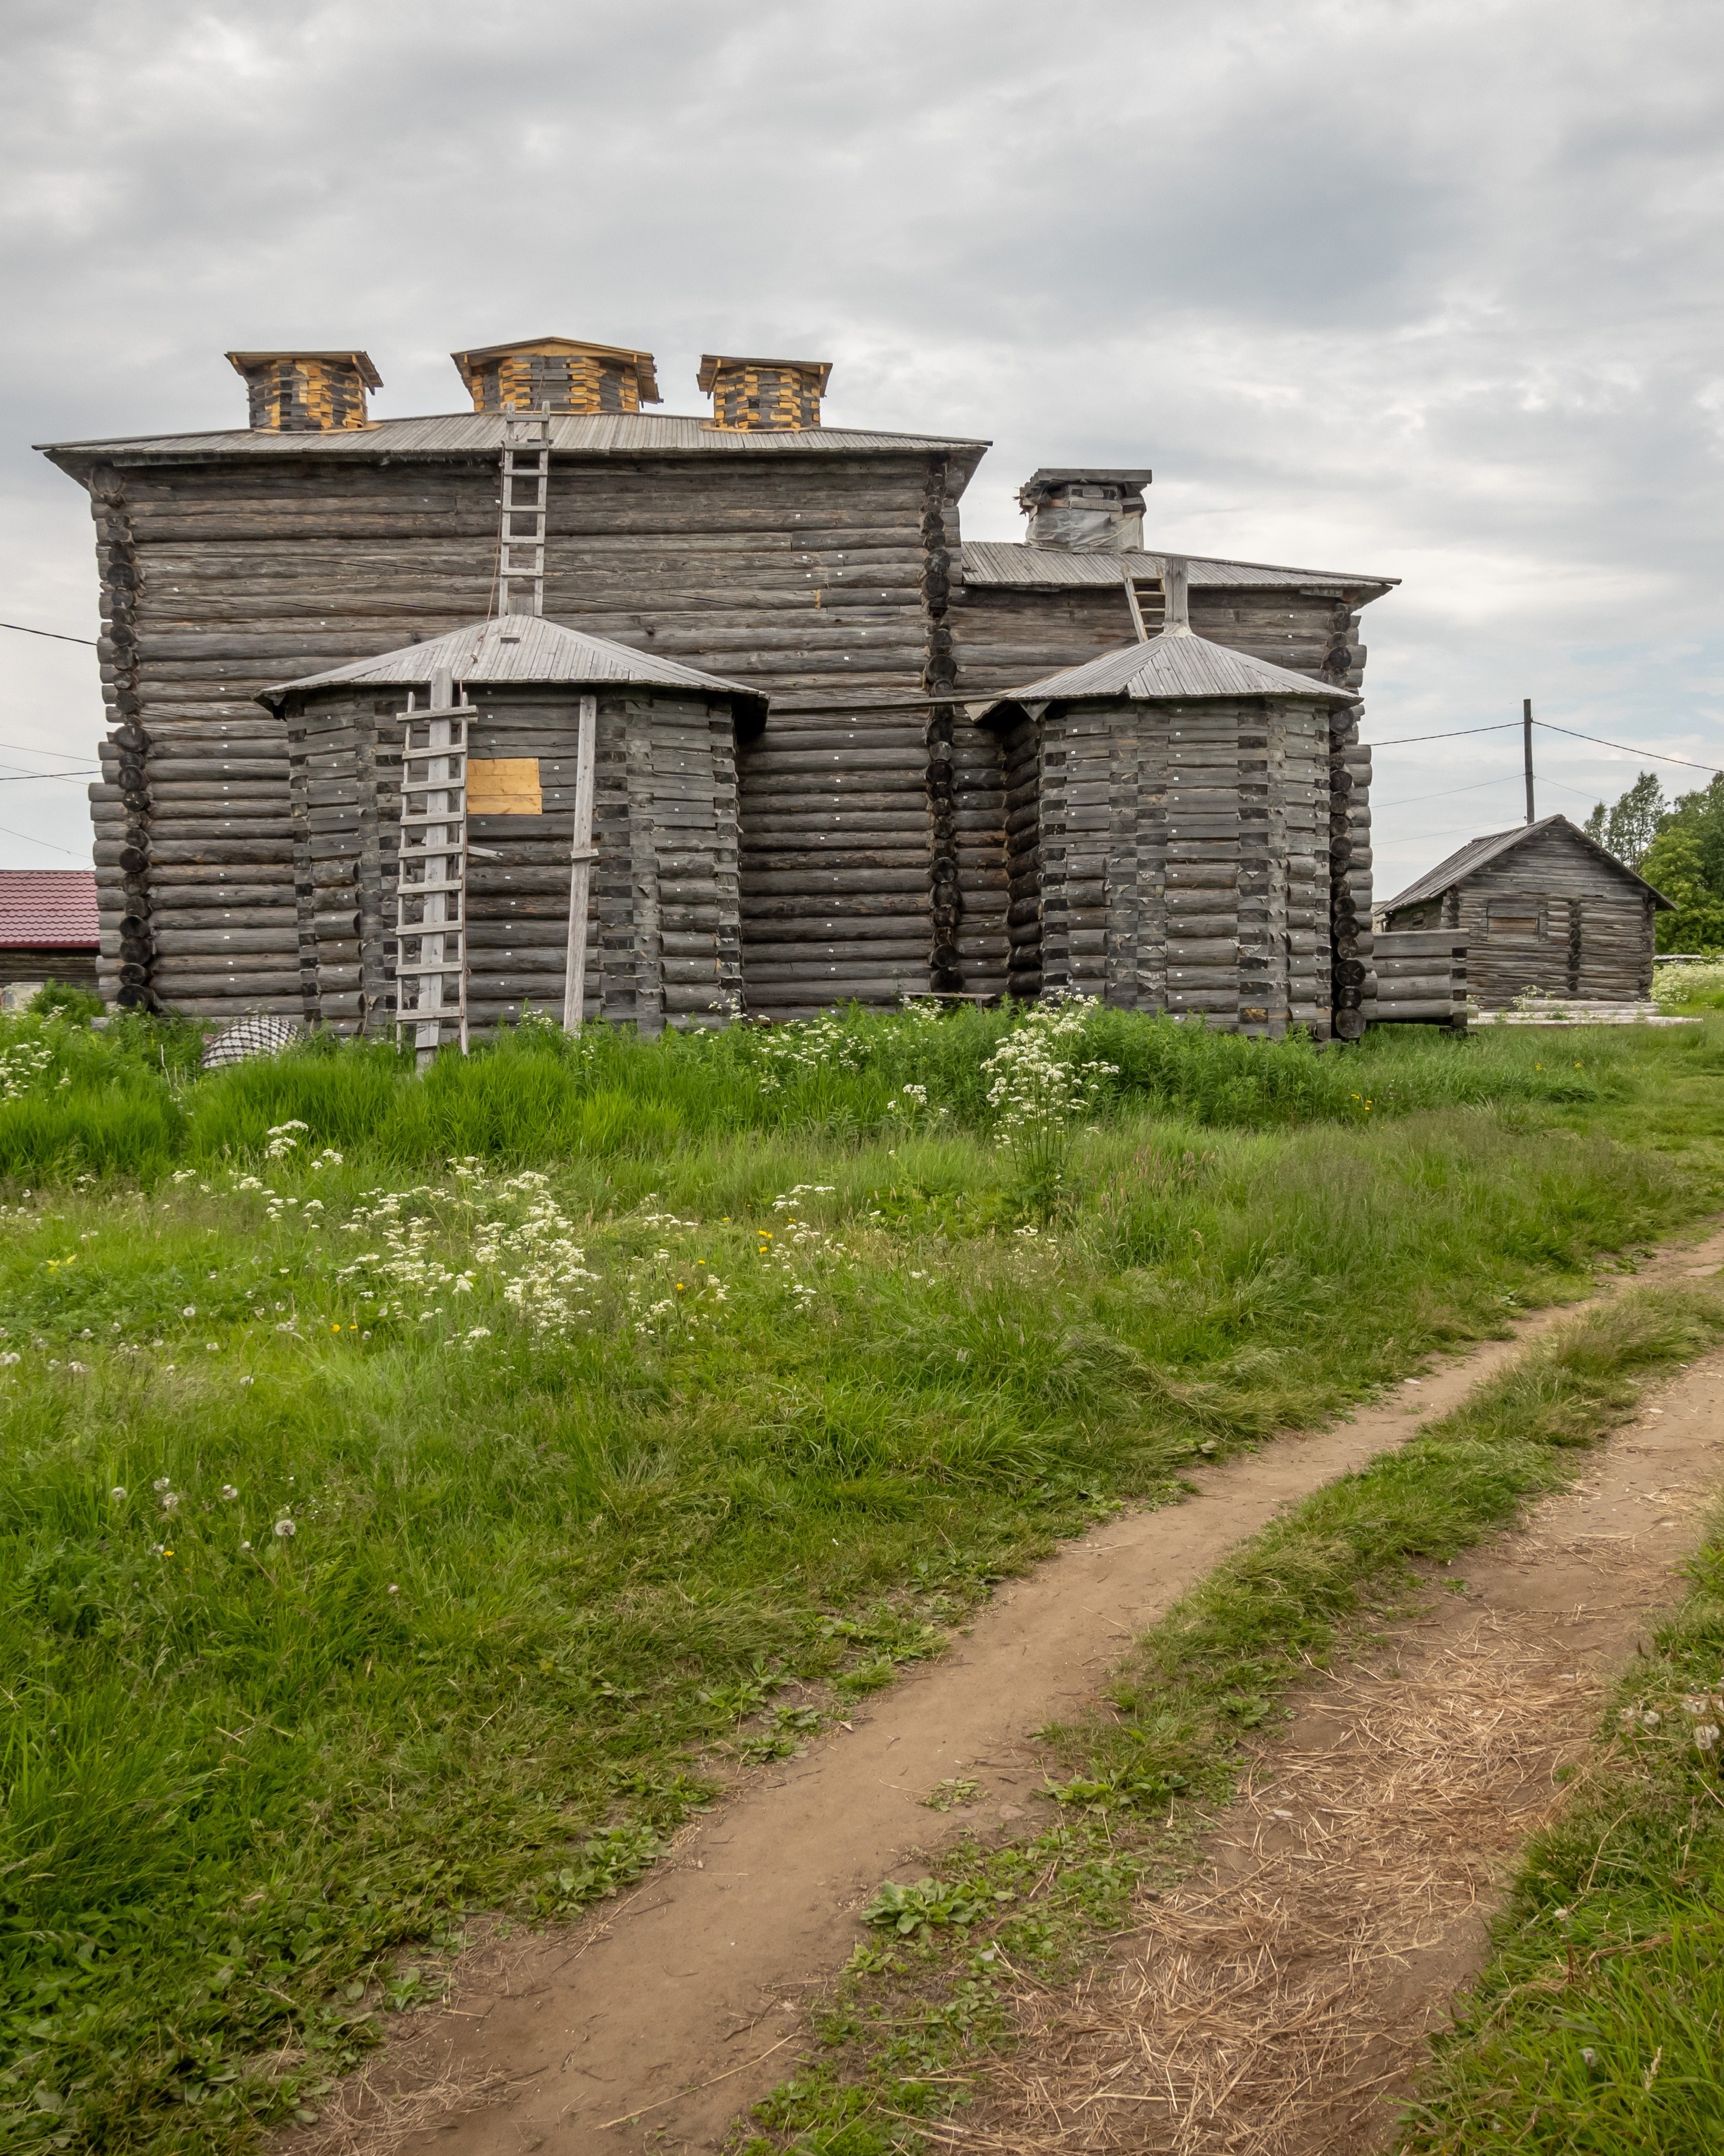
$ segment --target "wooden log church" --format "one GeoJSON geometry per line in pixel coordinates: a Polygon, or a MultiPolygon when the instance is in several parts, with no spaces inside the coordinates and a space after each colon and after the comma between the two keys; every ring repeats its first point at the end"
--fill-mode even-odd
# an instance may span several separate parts
{"type": "MultiPolygon", "coordinates": [[[[626,1012],[649,1028],[739,1008],[770,1019],[924,992],[985,997],[1055,984],[1051,950],[1116,949],[1093,983],[1111,1000],[1195,1010],[1219,1026],[1357,1034],[1370,981],[1370,756],[1358,743],[1361,612],[1393,578],[1160,555],[1142,536],[1147,470],[1039,470],[1022,487],[1025,542],[962,542],[959,506],[988,443],[823,424],[828,362],[709,354],[698,373],[710,413],[661,416],[651,354],[552,336],[455,354],[470,412],[373,421],[377,370],[363,352],[233,352],[249,424],[236,430],[49,444],[44,454],[87,490],[95,524],[110,731],[93,798],[104,991],[113,1001],[221,1019],[261,1010],[376,1031],[413,1018],[423,1042],[454,1011],[479,1027],[567,1002],[575,952],[602,951],[578,1002],[624,1015],[602,980],[650,984],[626,1012]],[[1150,844],[1163,765],[1136,752],[1061,775],[1071,745],[1024,736],[1053,675],[1167,630],[1263,665],[1278,678],[1230,711],[1228,753],[1208,771],[1203,816],[1150,844]],[[640,889],[649,855],[657,893],[700,885],[684,921],[640,889]],[[589,829],[568,773],[593,759],[589,829]],[[692,803],[700,838],[679,854],[674,830],[692,803]],[[402,865],[428,834],[441,867],[402,865]],[[1128,877],[1132,959],[1120,958],[1128,877]]],[[[1145,714],[1128,693],[1108,720],[1116,732],[1145,714]]]]}

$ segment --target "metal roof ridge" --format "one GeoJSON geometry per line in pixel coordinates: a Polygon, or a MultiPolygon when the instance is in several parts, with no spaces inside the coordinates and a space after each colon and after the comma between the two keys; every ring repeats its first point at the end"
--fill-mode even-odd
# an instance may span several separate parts
{"type": "Polygon", "coordinates": [[[1558,826],[1610,867],[1649,891],[1665,910],[1675,911],[1675,903],[1560,811],[1536,820],[1470,839],[1390,899],[1377,901],[1373,911],[1386,914],[1404,906],[1440,896],[1466,876],[1514,849],[1532,836],[1558,826]]]}
{"type": "Polygon", "coordinates": [[[1147,545],[1114,552],[1111,550],[1081,550],[1036,546],[1026,541],[967,539],[962,542],[964,552],[972,547],[1009,550],[1018,554],[1070,560],[1127,562],[1136,560],[1185,559],[1193,568],[1200,565],[1224,568],[1257,570],[1280,577],[1296,578],[1310,583],[1374,585],[1387,589],[1398,587],[1403,579],[1373,573],[1309,569],[1293,564],[1260,562],[1206,552],[1187,552],[1147,545]]]}
{"type": "MultiPolygon", "coordinates": [[[[459,421],[481,427],[500,427],[511,417],[548,416],[554,424],[622,420],[650,429],[687,424],[709,434],[728,435],[730,430],[714,429],[708,413],[637,412],[623,413],[554,413],[541,416],[469,411],[404,414],[369,418],[362,429],[312,429],[290,434],[244,427],[192,429],[176,433],[154,432],[125,437],[105,435],[32,443],[33,451],[46,454],[126,448],[147,444],[167,444],[250,441],[260,433],[270,433],[272,439],[309,450],[328,440],[384,436],[390,429],[459,421]]],[[[885,443],[906,443],[985,451],[993,446],[993,440],[947,433],[917,433],[884,429],[825,424],[819,428],[766,430],[748,439],[778,445],[821,435],[853,436],[885,443]]],[[[554,438],[550,445],[554,454],[558,446],[554,438]]]]}

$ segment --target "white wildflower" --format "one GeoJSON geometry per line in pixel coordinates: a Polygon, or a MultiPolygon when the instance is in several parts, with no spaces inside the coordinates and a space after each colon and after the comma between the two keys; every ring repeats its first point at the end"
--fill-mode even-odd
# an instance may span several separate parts
{"type": "Polygon", "coordinates": [[[296,1523],[290,1517],[284,1517],[275,1522],[273,1532],[275,1537],[281,1539],[291,1538],[296,1532],[296,1523]]]}

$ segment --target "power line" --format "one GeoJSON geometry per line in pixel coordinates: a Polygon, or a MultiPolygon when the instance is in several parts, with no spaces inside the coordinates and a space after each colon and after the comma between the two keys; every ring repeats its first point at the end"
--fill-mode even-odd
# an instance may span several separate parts
{"type": "Polygon", "coordinates": [[[33,772],[24,771],[0,774],[0,783],[16,783],[37,779],[55,779],[70,782],[98,776],[100,767],[91,767],[64,773],[33,772]]]}
{"type": "MultiPolygon", "coordinates": [[[[1537,719],[1532,723],[1537,726],[1613,749],[1632,757],[1643,757],[1713,773],[1724,769],[1638,746],[1619,743],[1537,719]]],[[[1417,737],[1396,737],[1368,744],[1373,749],[1445,739],[1465,737],[1493,732],[1514,730],[1522,722],[1511,721],[1490,726],[1452,730],[1417,737]]]]}
{"type": "Polygon", "coordinates": [[[75,762],[78,752],[56,751],[39,745],[0,742],[0,750],[28,753],[45,753],[55,755],[64,760],[75,762]]]}
{"type": "Polygon", "coordinates": [[[32,834],[21,833],[5,827],[0,827],[0,834],[22,839],[26,842],[59,852],[88,865],[89,857],[80,853],[39,839],[32,834]]]}
{"type": "Polygon", "coordinates": [[[1712,766],[1650,750],[1610,742],[1548,722],[1535,720],[1534,724],[1567,736],[1615,749],[1635,757],[1644,757],[1716,773],[1722,767],[1712,766]]]}
{"type": "Polygon", "coordinates": [[[1387,741],[1369,744],[1373,748],[1408,744],[1514,729],[1521,726],[1521,721],[1517,721],[1485,726],[1449,731],[1417,737],[1393,737],[1387,741]]]}
{"type": "Polygon", "coordinates": [[[0,622],[0,628],[19,633],[28,634],[55,640],[66,641],[96,649],[98,640],[72,636],[64,634],[8,622],[0,622]]]}

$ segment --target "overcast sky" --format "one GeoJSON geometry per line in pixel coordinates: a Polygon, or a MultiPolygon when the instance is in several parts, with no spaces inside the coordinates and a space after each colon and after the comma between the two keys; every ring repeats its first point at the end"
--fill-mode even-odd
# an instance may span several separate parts
{"type": "MultiPolygon", "coordinates": [[[[1152,465],[1148,544],[1403,578],[1367,615],[1368,737],[1375,741],[1516,719],[1525,695],[1544,719],[1648,749],[1724,765],[1720,488],[1724,391],[1719,295],[1724,14],[1714,0],[1286,0],[1170,6],[1162,0],[874,0],[726,9],[678,0],[642,8],[387,0],[300,8],[8,0],[0,194],[8,299],[0,409],[0,618],[92,636],[96,586],[85,498],[28,448],[36,440],[244,424],[244,388],[221,357],[229,346],[364,346],[385,377],[377,417],[464,408],[451,349],[550,332],[653,349],[669,410],[702,409],[692,377],[701,350],[786,351],[834,359],[830,423],[983,435],[996,443],[964,502],[968,536],[1020,537],[1014,489],[1039,465],[1152,465]]],[[[85,760],[102,725],[93,651],[0,631],[0,865],[63,866],[89,855],[82,784],[6,775],[85,760]]],[[[1467,836],[1521,815],[1517,733],[1384,749],[1378,762],[1377,889],[1387,896],[1467,836]]],[[[1633,780],[1637,757],[1543,734],[1539,808],[1578,814],[1633,780]]],[[[1650,763],[1675,788],[1706,775],[1650,763]]]]}

